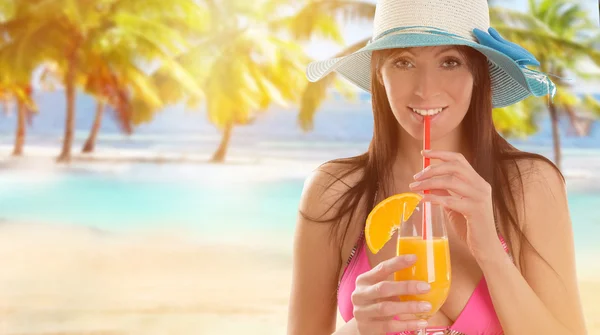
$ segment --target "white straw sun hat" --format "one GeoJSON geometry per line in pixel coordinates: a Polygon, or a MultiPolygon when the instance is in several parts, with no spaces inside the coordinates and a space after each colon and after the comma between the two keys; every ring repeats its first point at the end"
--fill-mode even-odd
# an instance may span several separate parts
{"type": "Polygon", "coordinates": [[[540,66],[539,62],[527,50],[502,38],[490,25],[488,4],[486,0],[377,0],[372,38],[366,46],[352,54],[342,57],[310,63],[307,69],[308,81],[315,82],[334,71],[366,91],[371,92],[371,51],[384,49],[427,46],[450,45],[462,45],[472,47],[487,56],[492,84],[492,100],[494,108],[503,107],[516,103],[531,95],[537,96],[554,95],[557,89],[547,75],[526,67],[526,65],[540,66]]]}

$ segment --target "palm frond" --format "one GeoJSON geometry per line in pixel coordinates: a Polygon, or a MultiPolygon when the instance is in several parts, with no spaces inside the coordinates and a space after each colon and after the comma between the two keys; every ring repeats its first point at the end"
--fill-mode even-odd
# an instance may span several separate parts
{"type": "Polygon", "coordinates": [[[532,53],[540,58],[553,57],[560,57],[557,55],[568,55],[573,58],[587,57],[595,63],[600,66],[600,51],[593,49],[587,44],[544,33],[540,31],[531,31],[523,29],[500,25],[496,29],[509,40],[519,44],[526,44],[536,46],[529,49],[532,53]]]}
{"type": "Polygon", "coordinates": [[[536,117],[542,110],[542,106],[537,99],[529,98],[508,107],[494,109],[492,114],[495,127],[504,137],[511,138],[525,138],[535,133],[538,129],[536,117]]]}
{"type": "MultiPolygon", "coordinates": [[[[314,117],[319,107],[327,97],[328,89],[337,81],[336,78],[337,74],[335,72],[330,74],[317,82],[311,82],[307,84],[300,101],[300,110],[298,116],[298,123],[301,129],[305,131],[309,131],[313,129],[314,117]]],[[[346,48],[333,57],[342,57],[350,54],[360,49],[366,45],[368,39],[364,39],[346,48]]],[[[348,97],[351,94],[347,94],[348,97]]]]}
{"type": "Polygon", "coordinates": [[[133,13],[125,13],[121,12],[116,15],[114,19],[122,34],[125,34],[152,41],[156,45],[160,45],[166,51],[172,52],[174,53],[182,49],[189,47],[187,40],[176,30],[166,26],[159,22],[143,17],[141,17],[133,13]]]}
{"type": "Polygon", "coordinates": [[[298,118],[298,123],[301,129],[305,131],[309,131],[313,129],[314,123],[314,116],[319,107],[327,97],[328,89],[333,83],[335,79],[335,73],[331,73],[317,82],[312,82],[308,84],[302,96],[298,118]]]}
{"type": "Polygon", "coordinates": [[[586,94],[583,99],[583,101],[582,106],[594,116],[598,119],[600,119],[600,101],[599,101],[591,95],[590,94],[586,94]]]}
{"type": "Polygon", "coordinates": [[[498,29],[497,26],[504,26],[517,28],[518,27],[531,30],[541,31],[554,36],[554,32],[549,28],[547,24],[529,13],[519,11],[498,6],[494,6],[490,8],[490,20],[494,28],[498,29]]]}
{"type": "Polygon", "coordinates": [[[16,6],[15,1],[17,0],[3,0],[5,1],[0,1],[0,22],[2,22],[10,20],[14,15],[16,10],[16,6]]]}
{"type": "Polygon", "coordinates": [[[339,43],[343,43],[343,38],[339,29],[339,23],[354,23],[364,21],[371,21],[374,16],[375,10],[375,4],[364,1],[340,0],[336,0],[328,1],[323,0],[319,1],[313,1],[305,6],[293,16],[271,21],[268,26],[271,31],[285,31],[290,32],[295,39],[299,41],[305,41],[315,37],[325,38],[339,43]]]}
{"type": "Polygon", "coordinates": [[[562,90],[557,90],[556,94],[553,99],[553,103],[558,106],[572,105],[576,105],[580,103],[581,99],[570,91],[566,89],[560,89],[562,90]]]}

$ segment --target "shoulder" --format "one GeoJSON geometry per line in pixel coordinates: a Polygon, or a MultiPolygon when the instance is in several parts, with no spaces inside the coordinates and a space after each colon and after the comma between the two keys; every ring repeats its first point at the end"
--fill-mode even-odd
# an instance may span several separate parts
{"type": "Polygon", "coordinates": [[[517,214],[524,227],[529,231],[540,228],[547,229],[550,222],[546,221],[553,217],[557,219],[552,221],[553,225],[565,223],[570,223],[568,219],[568,212],[567,191],[564,177],[558,168],[551,161],[540,158],[523,158],[516,161],[516,166],[518,170],[513,169],[510,185],[513,189],[513,194],[517,202],[517,214]],[[557,220],[560,218],[564,220],[557,220]]]}
{"type": "Polygon", "coordinates": [[[526,199],[530,196],[537,195],[543,195],[549,193],[562,193],[566,191],[566,186],[564,177],[556,165],[541,156],[537,158],[531,157],[517,159],[514,165],[509,170],[509,178],[511,186],[522,194],[522,197],[526,199]]]}
{"type": "Polygon", "coordinates": [[[339,209],[341,200],[360,180],[363,174],[363,170],[359,165],[352,162],[341,161],[331,161],[323,164],[317,168],[305,179],[300,204],[300,210],[312,217],[329,217],[335,214],[332,209],[339,209]]]}

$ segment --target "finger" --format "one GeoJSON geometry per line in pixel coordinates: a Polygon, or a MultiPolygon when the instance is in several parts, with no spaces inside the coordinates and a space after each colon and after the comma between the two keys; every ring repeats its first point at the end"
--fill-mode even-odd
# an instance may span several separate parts
{"type": "Polygon", "coordinates": [[[424,190],[430,190],[435,189],[448,190],[458,194],[459,195],[464,198],[477,193],[471,185],[465,182],[465,181],[454,175],[446,175],[429,178],[425,180],[415,182],[410,184],[409,187],[413,192],[424,190]]]}
{"type": "Polygon", "coordinates": [[[375,322],[374,329],[376,329],[382,333],[394,333],[408,331],[413,331],[426,328],[428,323],[424,320],[415,319],[413,320],[404,321],[392,320],[379,322],[375,322]]]}
{"type": "Polygon", "coordinates": [[[467,210],[468,206],[467,200],[459,198],[455,196],[444,196],[433,194],[424,194],[422,201],[426,202],[430,202],[444,207],[452,210],[459,213],[465,214],[467,210]]]}
{"type": "MultiPolygon", "coordinates": [[[[472,181],[477,183],[485,181],[461,153],[449,151],[423,150],[421,152],[424,157],[437,158],[445,162],[441,164],[430,165],[429,168],[432,169],[435,167],[451,164],[455,166],[457,170],[452,170],[452,173],[457,175],[466,182],[472,181]]],[[[422,175],[419,179],[426,179],[422,175]]],[[[422,171],[428,170],[426,169],[422,171]]]]}
{"type": "MultiPolygon", "coordinates": [[[[460,166],[467,168],[462,171],[463,175],[468,179],[466,180],[477,178],[477,177],[481,178],[479,175],[465,157],[460,153],[448,151],[428,150],[424,150],[421,152],[424,157],[438,159],[444,162],[453,162],[460,166]]],[[[435,165],[440,165],[439,163],[435,165]]]]}
{"type": "Polygon", "coordinates": [[[375,267],[371,270],[365,273],[358,276],[356,281],[357,287],[359,284],[366,285],[371,285],[383,281],[395,272],[408,267],[412,265],[416,260],[416,255],[404,255],[394,257],[380,263],[375,267]]]}
{"type": "Polygon", "coordinates": [[[361,297],[367,301],[371,301],[393,297],[397,297],[401,295],[413,295],[427,293],[430,289],[430,284],[420,281],[381,281],[369,287],[364,293],[365,294],[361,297]]]}
{"type": "Polygon", "coordinates": [[[371,321],[386,321],[394,319],[395,320],[400,321],[413,320],[416,318],[415,314],[396,314],[398,315],[383,317],[376,317],[371,319],[371,321]]]}
{"type": "Polygon", "coordinates": [[[431,165],[427,167],[418,173],[413,176],[416,181],[419,181],[433,177],[438,176],[450,174],[451,175],[455,175],[464,180],[468,181],[465,171],[464,167],[456,162],[444,162],[440,164],[431,165]]]}
{"type": "Polygon", "coordinates": [[[431,305],[429,302],[421,301],[393,302],[389,301],[385,301],[358,308],[354,311],[354,316],[361,319],[387,317],[392,317],[401,314],[414,314],[427,312],[431,310],[431,305]]]}
{"type": "Polygon", "coordinates": [[[463,164],[466,163],[470,165],[464,156],[460,153],[450,151],[434,150],[422,150],[421,153],[424,157],[441,160],[446,162],[455,161],[459,162],[463,164]]]}
{"type": "MultiPolygon", "coordinates": [[[[441,190],[435,189],[431,190],[430,188],[430,194],[433,194],[443,196],[448,196],[453,194],[451,193],[446,190],[441,190]]],[[[422,193],[421,195],[423,195],[422,193]]]]}

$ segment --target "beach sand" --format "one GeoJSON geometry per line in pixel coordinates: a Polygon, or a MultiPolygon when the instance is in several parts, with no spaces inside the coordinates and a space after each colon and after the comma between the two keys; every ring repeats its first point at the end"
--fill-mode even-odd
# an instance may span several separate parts
{"type": "MultiPolygon", "coordinates": [[[[113,235],[83,228],[53,227],[46,225],[17,225],[5,223],[0,226],[0,335],[7,335],[155,335],[279,334],[286,334],[287,312],[291,275],[291,245],[267,247],[256,242],[244,244],[223,243],[209,244],[191,240],[188,235],[162,232],[113,235]]],[[[596,279],[587,275],[580,283],[581,297],[590,334],[600,334],[600,276],[596,279]]]]}

